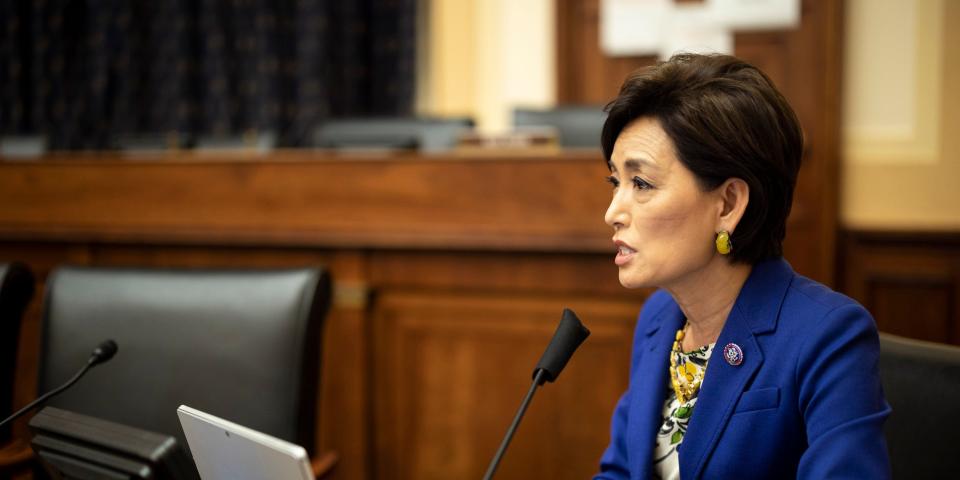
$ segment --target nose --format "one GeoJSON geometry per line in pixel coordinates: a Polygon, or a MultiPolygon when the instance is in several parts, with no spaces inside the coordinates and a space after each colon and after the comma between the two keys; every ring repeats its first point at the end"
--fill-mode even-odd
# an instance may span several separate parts
{"type": "Polygon", "coordinates": [[[629,189],[618,189],[615,191],[604,217],[605,222],[617,231],[629,224],[629,212],[627,203],[628,199],[626,194],[629,193],[629,189]]]}

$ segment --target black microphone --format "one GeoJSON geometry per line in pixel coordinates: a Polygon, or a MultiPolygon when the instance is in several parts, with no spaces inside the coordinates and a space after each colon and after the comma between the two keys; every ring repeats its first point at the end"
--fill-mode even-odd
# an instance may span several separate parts
{"type": "Polygon", "coordinates": [[[485,480],[491,479],[509,444],[538,386],[542,385],[546,381],[551,382],[555,381],[575,351],[590,334],[589,330],[582,324],[574,312],[569,309],[564,309],[560,323],[552,339],[533,372],[533,382],[487,471],[483,478],[485,480]]]}
{"type": "Polygon", "coordinates": [[[112,340],[106,340],[100,344],[94,349],[88,362],[92,366],[104,363],[110,360],[118,352],[118,345],[112,340]]]}
{"type": "Polygon", "coordinates": [[[109,361],[118,351],[118,345],[112,340],[105,340],[98,345],[93,351],[85,364],[78,373],[63,385],[43,395],[1,422],[0,427],[18,418],[38,405],[67,389],[75,383],[92,367],[109,361]]]}

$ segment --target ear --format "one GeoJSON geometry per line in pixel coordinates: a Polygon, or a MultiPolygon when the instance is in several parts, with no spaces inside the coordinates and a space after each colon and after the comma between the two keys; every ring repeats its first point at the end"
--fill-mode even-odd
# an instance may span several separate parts
{"type": "Polygon", "coordinates": [[[739,178],[729,178],[718,188],[719,198],[722,203],[719,217],[717,221],[717,226],[716,231],[725,230],[731,233],[734,232],[745,211],[749,201],[749,186],[745,181],[739,178]]]}

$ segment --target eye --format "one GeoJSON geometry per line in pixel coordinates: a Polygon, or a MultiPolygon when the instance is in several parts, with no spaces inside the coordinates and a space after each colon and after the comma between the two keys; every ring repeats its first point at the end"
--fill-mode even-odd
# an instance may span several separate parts
{"type": "Polygon", "coordinates": [[[620,182],[617,178],[611,175],[604,178],[609,183],[615,188],[619,187],[620,182]]]}
{"type": "Polygon", "coordinates": [[[635,187],[639,190],[646,190],[654,188],[651,184],[639,177],[633,177],[632,181],[635,187]]]}

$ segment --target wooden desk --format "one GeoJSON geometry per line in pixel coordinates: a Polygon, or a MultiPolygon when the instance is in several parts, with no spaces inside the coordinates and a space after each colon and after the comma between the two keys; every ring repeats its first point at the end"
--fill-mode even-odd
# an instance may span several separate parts
{"type": "MultiPolygon", "coordinates": [[[[0,259],[24,259],[37,272],[40,289],[51,268],[64,263],[100,265],[266,267],[323,264],[332,268],[337,299],[325,331],[318,441],[321,448],[340,452],[339,478],[480,478],[528,387],[531,371],[553,332],[563,307],[574,308],[593,333],[555,384],[549,384],[538,394],[498,472],[498,478],[588,478],[608,440],[609,416],[626,385],[630,343],[636,313],[649,292],[627,291],[618,285],[609,228],[601,220],[611,193],[603,180],[607,170],[598,153],[533,157],[383,156],[345,156],[322,152],[293,151],[264,155],[221,155],[184,153],[132,158],[100,154],[53,156],[37,162],[0,163],[0,259]]],[[[41,309],[35,301],[21,335],[16,403],[22,406],[34,396],[41,309]]],[[[818,251],[787,244],[788,256],[801,272],[826,263],[818,251]]],[[[822,223],[806,218],[801,199],[795,236],[815,239],[822,223]]]]}

